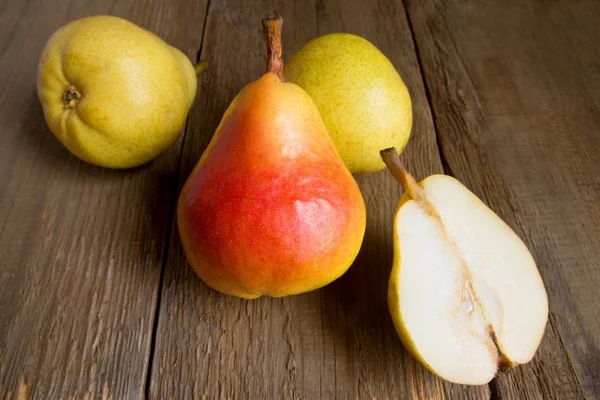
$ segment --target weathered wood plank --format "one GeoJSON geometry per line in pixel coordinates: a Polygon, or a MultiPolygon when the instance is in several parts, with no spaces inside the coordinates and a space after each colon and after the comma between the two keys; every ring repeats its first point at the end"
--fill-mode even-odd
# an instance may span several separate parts
{"type": "Polygon", "coordinates": [[[600,16],[600,3],[592,1],[540,1],[472,2],[431,0],[407,2],[432,103],[442,154],[448,172],[458,178],[489,204],[525,240],[536,259],[549,293],[550,319],[539,353],[532,362],[497,379],[492,386],[494,398],[541,398],[564,399],[600,397],[598,370],[600,366],[600,297],[597,290],[600,280],[597,267],[600,263],[600,208],[597,199],[600,188],[597,161],[600,157],[598,134],[600,127],[600,76],[597,20],[600,16]]]}
{"type": "MultiPolygon", "coordinates": [[[[387,286],[392,260],[392,223],[396,205],[402,190],[386,170],[379,173],[356,177],[367,204],[368,223],[364,246],[355,264],[341,281],[324,291],[336,291],[340,295],[336,303],[328,302],[329,313],[335,315],[342,312],[348,329],[345,336],[340,336],[341,342],[354,346],[352,351],[354,375],[360,382],[359,391],[338,392],[338,398],[373,396],[377,398],[452,398],[470,399],[489,398],[488,387],[472,387],[451,385],[434,376],[406,352],[396,334],[387,311],[387,286]]],[[[429,106],[425,92],[409,25],[402,1],[388,1],[368,2],[354,0],[318,2],[318,20],[319,34],[344,31],[361,35],[377,46],[394,64],[408,87],[412,97],[414,118],[413,131],[409,145],[403,154],[409,168],[417,174],[443,172],[429,106]]]]}
{"type": "MultiPolygon", "coordinates": [[[[297,398],[297,380],[301,374],[302,366],[296,363],[297,346],[295,342],[296,333],[291,325],[296,305],[293,300],[264,298],[248,301],[222,295],[208,288],[195,274],[185,259],[174,220],[161,300],[155,352],[151,379],[150,398],[200,398],[205,394],[210,398],[297,398]]],[[[210,140],[227,106],[244,85],[262,75],[266,65],[266,46],[262,35],[261,18],[277,10],[284,18],[284,53],[291,44],[307,40],[315,28],[314,20],[307,15],[306,9],[314,6],[308,2],[253,2],[251,7],[242,0],[221,1],[211,0],[209,7],[201,57],[211,64],[200,81],[200,104],[192,111],[186,135],[179,183],[181,187],[210,140]]]]}
{"type": "Polygon", "coordinates": [[[0,267],[0,398],[17,390],[22,377],[30,383],[32,398],[45,399],[108,393],[119,399],[143,398],[145,388],[162,259],[181,145],[175,145],[153,163],[128,171],[113,171],[97,168],[79,161],[65,150],[47,129],[35,91],[37,63],[45,42],[54,30],[71,20],[92,14],[110,14],[125,17],[156,33],[195,59],[202,31],[205,8],[205,1],[173,2],[164,0],[63,2],[55,0],[9,1],[0,8],[0,71],[4,82],[0,88],[0,267]]]}
{"type": "MultiPolygon", "coordinates": [[[[386,294],[392,256],[392,217],[402,190],[386,172],[357,177],[368,207],[368,225],[364,245],[358,258],[347,274],[326,288],[307,294],[279,299],[261,298],[250,302],[222,295],[210,289],[197,278],[183,255],[177,231],[173,228],[161,301],[151,384],[151,398],[202,398],[301,398],[489,398],[488,387],[471,388],[451,386],[436,378],[407,354],[396,334],[387,311],[386,294]]],[[[262,17],[276,10],[284,16],[284,57],[288,58],[309,39],[333,31],[347,31],[365,36],[385,52],[400,71],[413,95],[415,112],[415,133],[405,154],[411,168],[420,174],[442,171],[433,126],[405,13],[401,1],[371,5],[367,2],[305,1],[254,2],[250,9],[246,2],[211,0],[202,55],[213,66],[201,80],[201,104],[192,112],[185,141],[179,186],[183,184],[211,138],[226,107],[244,85],[262,75],[265,67],[265,48],[260,23],[262,17]]]]}

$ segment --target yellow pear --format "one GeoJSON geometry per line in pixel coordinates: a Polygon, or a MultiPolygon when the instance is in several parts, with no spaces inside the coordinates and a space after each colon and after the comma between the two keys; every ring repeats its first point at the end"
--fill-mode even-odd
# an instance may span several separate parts
{"type": "Polygon", "coordinates": [[[197,88],[197,75],[205,66],[201,63],[195,68],[183,53],[167,44],[154,34],[124,19],[112,16],[92,16],[71,22],[56,31],[47,42],[39,62],[37,88],[47,124],[56,137],[76,156],[92,164],[110,168],[130,168],[146,163],[160,154],[176,140],[194,100],[197,88]]]}
{"type": "Polygon", "coordinates": [[[338,151],[343,160],[352,173],[378,171],[386,167],[378,154],[381,148],[394,147],[402,151],[409,138],[412,125],[412,108],[410,95],[404,83],[392,64],[381,51],[365,39],[355,35],[343,33],[336,33],[319,37],[309,42],[299,50],[285,66],[285,74],[288,80],[300,86],[310,95],[317,106],[338,151]]]}
{"type": "Polygon", "coordinates": [[[407,190],[399,203],[393,224],[394,259],[388,290],[388,305],[396,329],[402,341],[410,352],[430,370],[445,380],[459,384],[482,385],[493,379],[499,370],[529,362],[534,356],[543,336],[548,317],[548,302],[546,290],[534,260],[525,245],[515,232],[477,197],[455,178],[441,174],[429,176],[418,184],[401,164],[396,150],[392,148],[382,151],[382,156],[392,173],[407,190]]]}

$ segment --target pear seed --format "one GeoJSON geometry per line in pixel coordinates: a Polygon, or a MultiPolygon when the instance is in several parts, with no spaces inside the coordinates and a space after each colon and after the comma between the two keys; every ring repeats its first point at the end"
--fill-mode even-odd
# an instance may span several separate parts
{"type": "Polygon", "coordinates": [[[461,303],[462,309],[466,314],[471,314],[471,313],[474,309],[474,303],[471,292],[470,291],[468,287],[465,287],[464,289],[461,303]]]}

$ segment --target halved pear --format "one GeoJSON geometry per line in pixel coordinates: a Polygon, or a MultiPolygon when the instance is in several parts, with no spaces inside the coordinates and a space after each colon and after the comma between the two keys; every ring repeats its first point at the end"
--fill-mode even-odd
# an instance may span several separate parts
{"type": "Polygon", "coordinates": [[[398,206],[394,221],[394,257],[388,292],[388,305],[396,330],[408,350],[431,371],[440,377],[454,383],[477,385],[489,383],[500,369],[526,363],[532,359],[541,341],[548,318],[548,302],[545,288],[533,258],[525,245],[512,229],[457,179],[444,175],[431,175],[418,184],[402,165],[395,148],[381,150],[381,155],[391,172],[402,184],[406,191],[398,206]]]}

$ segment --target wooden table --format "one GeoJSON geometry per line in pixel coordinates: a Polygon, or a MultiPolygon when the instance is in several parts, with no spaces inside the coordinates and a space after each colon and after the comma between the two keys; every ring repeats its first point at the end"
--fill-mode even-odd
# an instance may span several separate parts
{"type": "Polygon", "coordinates": [[[398,399],[421,398],[476,399],[600,399],[600,154],[600,1],[574,1],[348,0],[105,0],[101,1],[5,0],[0,4],[0,234],[0,399],[18,390],[20,380],[27,379],[33,398],[193,399],[398,399]],[[299,296],[246,301],[213,292],[197,278],[185,260],[174,224],[174,206],[181,186],[208,143],[226,107],[243,85],[264,73],[265,48],[259,19],[276,10],[284,17],[284,49],[287,58],[309,39],[328,32],[345,31],[362,35],[379,47],[392,61],[409,87],[414,103],[414,132],[403,158],[418,179],[440,171],[457,177],[503,218],[524,239],[538,263],[549,294],[550,316],[543,341],[534,360],[480,387],[455,386],[437,378],[409,356],[396,335],[385,302],[392,255],[392,215],[402,191],[387,171],[357,177],[369,210],[365,242],[356,262],[344,276],[326,288],[299,296]],[[85,164],[66,151],[47,129],[35,91],[36,67],[44,43],[55,29],[78,17],[104,13],[121,16],[148,28],[195,59],[207,60],[211,65],[199,82],[199,94],[179,141],[155,161],[134,170],[112,171],[85,164]]]}

